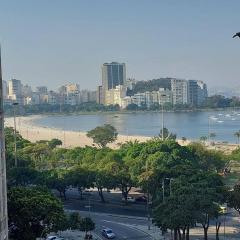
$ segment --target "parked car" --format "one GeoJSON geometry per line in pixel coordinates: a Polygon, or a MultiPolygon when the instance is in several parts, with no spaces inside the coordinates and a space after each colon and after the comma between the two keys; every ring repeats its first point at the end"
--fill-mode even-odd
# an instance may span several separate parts
{"type": "MultiPolygon", "coordinates": [[[[135,203],[136,201],[136,199],[130,196],[127,197],[127,202],[135,203]]],[[[122,201],[125,201],[125,198],[122,198],[122,201]]]]}
{"type": "Polygon", "coordinates": [[[46,240],[64,240],[64,238],[56,236],[48,236],[46,240]]]}
{"type": "Polygon", "coordinates": [[[48,236],[46,240],[57,240],[58,238],[58,236],[48,236]]]}
{"type": "Polygon", "coordinates": [[[107,228],[106,228],[102,230],[102,234],[105,238],[109,239],[113,239],[117,236],[116,235],[112,230],[113,229],[107,228]]]}
{"type": "Polygon", "coordinates": [[[143,196],[140,196],[136,198],[137,203],[138,202],[142,202],[146,203],[147,202],[147,198],[144,194],[143,196]]]}

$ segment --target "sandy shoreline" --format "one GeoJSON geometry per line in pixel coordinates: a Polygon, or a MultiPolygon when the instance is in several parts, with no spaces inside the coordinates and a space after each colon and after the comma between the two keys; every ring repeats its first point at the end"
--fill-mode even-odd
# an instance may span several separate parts
{"type": "MultiPolygon", "coordinates": [[[[60,139],[63,143],[64,147],[68,148],[80,146],[81,147],[89,146],[93,146],[93,141],[86,136],[86,132],[72,131],[65,131],[61,129],[57,129],[53,128],[39,126],[35,124],[34,120],[38,119],[45,116],[37,115],[32,116],[21,116],[16,118],[16,126],[17,130],[24,138],[30,140],[28,141],[35,142],[41,140],[50,140],[54,138],[60,139]]],[[[118,140],[114,143],[107,145],[112,148],[117,148],[119,145],[121,143],[138,140],[139,142],[143,142],[151,139],[151,137],[137,136],[132,136],[118,135],[118,140]]],[[[11,118],[5,118],[5,126],[13,127],[14,123],[12,116],[11,118]]]]}
{"type": "MultiPolygon", "coordinates": [[[[30,116],[21,116],[16,118],[16,124],[17,130],[24,138],[30,140],[28,141],[35,142],[41,140],[50,140],[54,138],[60,139],[63,143],[63,147],[68,148],[78,147],[93,146],[93,141],[86,136],[86,132],[74,131],[65,131],[61,129],[40,126],[35,124],[35,120],[45,116],[39,115],[32,115],[30,116]]],[[[119,147],[119,145],[128,141],[134,141],[136,140],[140,142],[144,142],[152,138],[151,137],[141,136],[134,136],[118,135],[117,141],[108,145],[109,147],[114,149],[119,147]]],[[[213,147],[211,144],[208,148],[222,151],[226,153],[231,153],[234,149],[238,148],[238,144],[222,143],[216,143],[213,147]]],[[[5,126],[13,127],[14,123],[12,117],[8,118],[5,118],[5,126]]],[[[192,141],[188,140],[186,141],[178,140],[179,145],[187,145],[192,141]]]]}

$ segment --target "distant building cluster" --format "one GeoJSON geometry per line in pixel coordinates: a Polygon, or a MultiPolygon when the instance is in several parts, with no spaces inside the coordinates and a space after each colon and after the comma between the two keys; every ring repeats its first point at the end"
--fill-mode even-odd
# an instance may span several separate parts
{"type": "Polygon", "coordinates": [[[145,106],[146,108],[150,108],[155,105],[182,105],[187,104],[193,106],[198,106],[202,104],[208,95],[207,86],[203,81],[195,80],[189,80],[173,78],[167,78],[162,80],[158,90],[153,91],[137,92],[133,91],[137,83],[136,79],[126,78],[126,67],[125,63],[111,62],[113,63],[104,63],[102,66],[102,85],[98,87],[96,91],[85,90],[81,90],[78,84],[72,83],[61,86],[57,91],[48,90],[47,86],[37,86],[34,92],[31,86],[27,85],[23,85],[21,81],[16,79],[11,79],[9,82],[3,81],[3,89],[4,105],[10,105],[16,102],[20,105],[28,105],[47,104],[54,105],[59,104],[76,105],[88,102],[96,102],[107,106],[110,105],[119,105],[121,109],[125,109],[129,105],[134,104],[140,107],[145,106]],[[133,94],[129,94],[130,90],[133,94]]]}
{"type": "Polygon", "coordinates": [[[84,90],[80,90],[79,84],[67,84],[61,87],[56,91],[48,90],[47,86],[38,86],[34,92],[31,87],[32,86],[27,85],[23,85],[21,81],[16,79],[11,79],[9,82],[3,81],[3,89],[4,105],[10,105],[16,102],[20,105],[27,105],[48,104],[52,105],[61,104],[76,105],[81,103],[90,102],[96,102],[97,95],[96,91],[84,90]]]}
{"type": "Polygon", "coordinates": [[[149,91],[136,93],[131,96],[127,96],[127,91],[128,89],[132,90],[137,81],[133,79],[126,79],[126,65],[123,63],[111,62],[113,63],[104,63],[102,67],[102,85],[98,87],[97,94],[97,102],[106,105],[117,104],[123,109],[127,107],[128,105],[133,104],[137,105],[138,107],[145,106],[149,108],[153,105],[159,104],[160,105],[164,105],[168,104],[173,105],[181,105],[188,104],[192,106],[198,106],[202,104],[208,95],[207,86],[203,81],[195,80],[190,80],[171,78],[166,78],[163,82],[163,87],[161,87],[156,91],[149,91]]]}

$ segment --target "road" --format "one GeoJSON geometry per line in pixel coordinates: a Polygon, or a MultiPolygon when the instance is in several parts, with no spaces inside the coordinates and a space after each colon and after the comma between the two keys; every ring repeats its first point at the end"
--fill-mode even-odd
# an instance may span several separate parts
{"type": "MultiPolygon", "coordinates": [[[[88,193],[83,194],[83,199],[80,199],[80,197],[79,193],[76,189],[72,189],[67,191],[67,200],[63,202],[66,209],[72,210],[87,211],[90,204],[91,208],[91,212],[99,212],[112,214],[125,215],[144,217],[147,217],[146,203],[130,203],[126,205],[121,201],[122,197],[121,193],[115,192],[107,193],[109,192],[104,192],[104,194],[106,202],[104,203],[101,202],[97,192],[95,191],[88,193]]],[[[58,196],[57,192],[56,195],[58,196]]]]}
{"type": "MultiPolygon", "coordinates": [[[[99,236],[99,239],[105,239],[101,234],[101,230],[104,228],[111,228],[116,235],[116,240],[133,240],[137,239],[141,240],[152,240],[152,238],[146,233],[142,231],[135,228],[134,229],[134,224],[145,225],[147,230],[147,222],[145,219],[135,218],[130,218],[123,216],[119,216],[106,214],[90,213],[90,216],[94,221],[96,225],[95,233],[99,236]]],[[[80,212],[81,216],[89,216],[89,212],[80,212]]]]}
{"type": "Polygon", "coordinates": [[[102,203],[99,198],[98,194],[94,191],[90,193],[85,193],[82,200],[80,197],[79,192],[75,189],[67,190],[67,199],[64,203],[65,210],[69,210],[80,211],[80,216],[90,216],[92,218],[96,225],[95,233],[99,236],[99,239],[105,239],[101,234],[101,230],[107,227],[112,229],[116,235],[116,240],[128,240],[132,239],[133,240],[137,239],[142,240],[151,240],[152,238],[146,233],[142,231],[135,228],[134,227],[135,224],[140,225],[145,225],[147,230],[147,219],[145,218],[147,214],[146,209],[146,203],[136,203],[125,205],[122,201],[122,196],[120,192],[104,192],[106,203],[102,203]],[[90,207],[90,213],[89,210],[89,205],[90,207]]]}

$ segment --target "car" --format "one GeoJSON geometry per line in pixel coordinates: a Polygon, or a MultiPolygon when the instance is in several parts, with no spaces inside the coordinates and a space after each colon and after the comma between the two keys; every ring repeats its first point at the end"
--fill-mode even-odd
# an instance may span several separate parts
{"type": "Polygon", "coordinates": [[[64,240],[64,238],[56,236],[48,236],[46,240],[64,240]]]}
{"type": "MultiPolygon", "coordinates": [[[[136,199],[130,196],[127,197],[127,202],[134,203],[136,202],[136,199]]],[[[122,201],[125,202],[125,198],[122,198],[122,201]]]]}
{"type": "Polygon", "coordinates": [[[48,236],[46,240],[57,240],[58,238],[58,236],[48,236]]]}
{"type": "Polygon", "coordinates": [[[144,196],[140,196],[136,198],[137,203],[138,202],[142,202],[146,203],[147,201],[147,197],[143,195],[144,196]]]}
{"type": "Polygon", "coordinates": [[[112,230],[112,229],[109,228],[105,228],[102,230],[102,234],[105,238],[109,239],[113,239],[117,236],[116,235],[112,230]]]}

